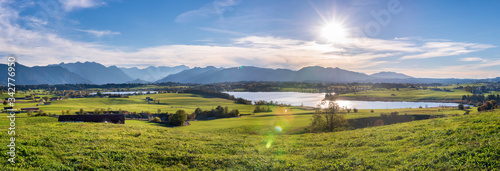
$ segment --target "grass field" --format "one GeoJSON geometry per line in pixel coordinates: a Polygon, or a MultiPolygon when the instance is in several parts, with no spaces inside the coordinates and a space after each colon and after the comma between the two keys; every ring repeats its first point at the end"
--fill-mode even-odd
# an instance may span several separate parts
{"type": "MultiPolygon", "coordinates": [[[[368,109],[363,109],[356,113],[343,113],[347,119],[377,116],[381,114],[396,111],[402,114],[420,114],[443,115],[448,117],[331,133],[308,133],[304,130],[309,124],[313,111],[294,107],[273,107],[273,112],[259,113],[249,116],[201,121],[191,121],[189,126],[177,127],[167,127],[161,124],[138,120],[126,120],[124,124],[84,123],[59,123],[55,117],[29,117],[25,114],[18,114],[16,120],[16,164],[9,164],[7,152],[0,154],[4,160],[0,165],[0,170],[180,170],[189,169],[212,170],[220,169],[249,170],[351,170],[355,169],[394,170],[426,169],[447,170],[456,169],[461,170],[494,169],[500,167],[500,112],[478,113],[475,109],[471,109],[471,115],[462,115],[464,111],[450,108],[398,109],[376,109],[373,113],[368,109]]],[[[171,93],[143,95],[117,99],[93,98],[70,99],[59,101],[53,101],[52,105],[41,106],[42,110],[59,114],[60,111],[70,109],[74,112],[82,108],[89,110],[96,108],[107,108],[137,111],[148,109],[153,113],[158,109],[172,113],[178,109],[184,109],[190,114],[197,106],[207,110],[219,105],[240,109],[241,113],[251,113],[255,106],[235,104],[231,101],[218,98],[204,98],[196,95],[171,93]],[[145,96],[159,100],[161,104],[148,104],[145,100],[145,96]]],[[[10,136],[6,134],[10,123],[7,117],[0,117],[0,128],[0,144],[8,145],[10,136]]],[[[33,105],[28,103],[17,103],[16,107],[33,105]]]]}
{"type": "MultiPolygon", "coordinates": [[[[192,122],[190,126],[171,128],[159,124],[135,120],[127,120],[125,124],[81,123],[58,123],[55,117],[27,117],[22,113],[16,120],[17,164],[13,165],[7,162],[7,153],[1,153],[3,160],[0,165],[1,170],[11,169],[30,170],[34,169],[49,170],[143,170],[216,169],[297,170],[335,170],[372,169],[376,170],[427,169],[447,170],[454,169],[492,169],[500,167],[500,112],[481,113],[403,123],[392,125],[331,133],[301,134],[289,134],[288,131],[307,125],[310,115],[257,115],[244,117],[192,122]],[[277,130],[276,125],[283,128],[281,132],[277,130]]],[[[9,137],[5,131],[0,131],[0,144],[8,144],[9,137]]],[[[9,122],[5,116],[0,121],[0,128],[7,130],[9,122]]],[[[418,112],[418,108],[411,111],[418,112]]]]}
{"type": "MultiPolygon", "coordinates": [[[[61,110],[69,110],[73,113],[80,110],[80,107],[86,111],[92,111],[95,109],[108,109],[116,111],[120,109],[132,112],[146,112],[157,113],[159,108],[162,112],[167,112],[172,113],[179,109],[183,109],[188,113],[193,113],[196,108],[199,107],[204,110],[209,110],[220,105],[224,107],[227,106],[231,109],[238,109],[243,114],[248,114],[253,113],[255,106],[249,105],[235,104],[233,101],[219,98],[203,98],[199,95],[175,93],[166,93],[162,94],[155,94],[131,96],[128,98],[75,98],[56,101],[52,101],[52,105],[42,105],[38,107],[46,113],[61,114],[61,110]],[[144,99],[148,97],[159,100],[160,104],[150,104],[144,99]]],[[[37,103],[16,103],[15,108],[19,109],[25,107],[34,107],[37,103]]]]}
{"type": "Polygon", "coordinates": [[[452,89],[451,88],[451,92],[427,90],[417,90],[409,88],[401,88],[400,91],[396,91],[396,89],[392,89],[390,90],[386,89],[374,90],[369,90],[360,92],[344,94],[339,95],[338,98],[348,100],[357,100],[380,101],[444,101],[453,102],[460,101],[463,95],[473,95],[470,93],[462,90],[452,89]]]}

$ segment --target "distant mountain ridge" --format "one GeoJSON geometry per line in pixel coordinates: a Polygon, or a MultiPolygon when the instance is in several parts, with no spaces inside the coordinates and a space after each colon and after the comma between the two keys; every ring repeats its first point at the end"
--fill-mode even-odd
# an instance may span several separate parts
{"type": "MultiPolygon", "coordinates": [[[[75,84],[84,83],[88,84],[92,83],[92,82],[60,66],[40,66],[28,67],[18,63],[16,63],[15,68],[15,74],[14,78],[16,81],[12,83],[19,85],[34,85],[47,84],[51,85],[58,84],[75,84]]],[[[3,85],[7,85],[7,78],[8,76],[6,72],[5,74],[0,74],[0,79],[1,79],[0,83],[3,85]]],[[[0,70],[7,71],[8,66],[5,64],[0,64],[0,70]]]]}
{"type": "Polygon", "coordinates": [[[260,68],[251,66],[247,66],[230,68],[217,68],[209,66],[205,68],[195,68],[183,71],[179,73],[170,75],[156,82],[170,82],[193,83],[206,83],[227,82],[250,81],[313,81],[336,82],[348,82],[368,80],[374,79],[366,74],[335,68],[325,68],[316,66],[303,68],[297,71],[286,69],[276,69],[260,68]]]}
{"type": "MultiPolygon", "coordinates": [[[[16,63],[16,84],[21,85],[60,84],[75,84],[84,83],[88,84],[127,83],[179,82],[182,83],[202,83],[200,84],[226,82],[255,81],[305,82],[346,83],[354,82],[365,83],[439,83],[446,84],[488,82],[500,82],[500,77],[487,79],[462,79],[450,78],[446,79],[430,78],[416,78],[399,73],[385,71],[369,75],[363,73],[350,71],[338,68],[314,66],[305,67],[296,71],[288,69],[276,69],[262,68],[251,66],[247,66],[228,68],[217,68],[212,66],[189,68],[183,65],[174,67],[148,67],[143,69],[133,68],[119,68],[115,66],[107,67],[101,64],[94,62],[75,63],[63,63],[45,66],[39,66],[29,67],[16,63]],[[149,77],[133,78],[129,74],[137,77],[149,73],[149,77]],[[168,75],[158,81],[154,78],[162,75],[168,75]]],[[[0,74],[0,83],[6,86],[7,74],[0,74]]],[[[7,70],[7,65],[0,63],[0,69],[7,70]]]]}
{"type": "Polygon", "coordinates": [[[390,79],[404,79],[415,78],[404,74],[393,72],[389,72],[385,71],[383,72],[375,73],[370,75],[370,76],[379,78],[390,79]]]}
{"type": "Polygon", "coordinates": [[[107,67],[101,64],[94,62],[85,62],[83,63],[79,62],[74,63],[61,63],[57,65],[65,68],[74,73],[84,78],[89,80],[95,84],[118,83],[124,83],[135,80],[125,73],[122,70],[115,66],[107,67]]]}
{"type": "Polygon", "coordinates": [[[144,81],[153,82],[161,79],[171,74],[175,74],[187,69],[189,69],[190,68],[184,65],[179,65],[181,66],[170,67],[160,66],[158,67],[150,66],[146,68],[142,69],[136,68],[138,67],[126,68],[120,68],[120,69],[132,78],[135,79],[140,79],[144,81]]]}

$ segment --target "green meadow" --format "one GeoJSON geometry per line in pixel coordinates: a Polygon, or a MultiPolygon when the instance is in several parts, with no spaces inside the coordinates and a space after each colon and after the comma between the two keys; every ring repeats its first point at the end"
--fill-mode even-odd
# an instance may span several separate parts
{"type": "Polygon", "coordinates": [[[368,90],[359,92],[344,94],[339,95],[337,98],[347,100],[357,100],[380,101],[434,101],[455,102],[460,101],[463,95],[472,95],[471,93],[461,90],[455,89],[451,89],[451,92],[441,91],[436,91],[428,89],[426,90],[418,90],[411,88],[402,88],[398,91],[395,89],[384,89],[368,90]]]}
{"type": "MultiPolygon", "coordinates": [[[[29,117],[25,114],[18,114],[16,120],[16,164],[10,164],[7,153],[0,154],[5,161],[0,162],[0,169],[5,170],[186,170],[190,169],[199,170],[386,170],[474,170],[479,169],[492,170],[500,168],[500,111],[478,113],[474,108],[469,115],[463,115],[464,111],[453,108],[402,109],[376,109],[373,113],[368,109],[363,109],[356,113],[341,113],[347,118],[356,118],[369,117],[396,111],[402,114],[420,114],[443,115],[447,117],[330,133],[309,133],[306,129],[310,122],[313,111],[294,107],[289,108],[273,106],[273,112],[258,113],[241,117],[199,121],[190,121],[191,125],[178,127],[167,127],[162,124],[138,120],[126,120],[124,124],[88,123],[58,123],[57,118],[47,116],[29,117]]],[[[53,101],[52,105],[40,106],[43,111],[59,114],[61,110],[78,111],[81,107],[85,110],[92,110],[96,108],[112,108],[112,110],[145,111],[150,110],[153,114],[158,109],[171,113],[178,109],[182,109],[191,114],[197,106],[207,110],[219,105],[238,109],[243,113],[252,113],[255,106],[236,104],[228,100],[217,98],[204,98],[195,94],[165,94],[143,95],[117,99],[95,98],[84,98],[53,101]],[[160,104],[148,104],[144,97],[150,97],[160,101],[160,104]]],[[[0,144],[8,145],[10,137],[7,133],[10,121],[3,113],[0,122],[0,140],[0,144]]],[[[19,102],[19,106],[32,104],[19,102]]]]}

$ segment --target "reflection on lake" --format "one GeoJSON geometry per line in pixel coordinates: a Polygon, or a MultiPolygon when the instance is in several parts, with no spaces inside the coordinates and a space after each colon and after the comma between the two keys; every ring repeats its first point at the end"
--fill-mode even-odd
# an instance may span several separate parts
{"type": "MultiPolygon", "coordinates": [[[[239,97],[250,100],[253,102],[261,100],[278,102],[279,103],[290,104],[294,106],[300,106],[300,105],[316,107],[317,105],[321,105],[321,101],[322,101],[326,93],[309,93],[287,92],[224,92],[237,97],[239,97]]],[[[458,106],[458,103],[451,103],[429,102],[394,102],[372,101],[362,101],[340,100],[335,101],[342,107],[362,109],[386,109],[409,108],[419,108],[420,106],[424,108],[430,107],[451,106],[458,106]]],[[[322,106],[328,106],[328,101],[327,100],[322,106]]]]}

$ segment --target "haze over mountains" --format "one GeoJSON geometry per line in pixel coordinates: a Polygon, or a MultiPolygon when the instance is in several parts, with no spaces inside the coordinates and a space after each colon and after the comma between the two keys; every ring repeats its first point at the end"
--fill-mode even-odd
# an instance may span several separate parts
{"type": "Polygon", "coordinates": [[[153,82],[161,79],[171,74],[175,74],[187,69],[189,69],[190,68],[184,65],[179,65],[181,66],[169,67],[160,66],[158,67],[150,66],[146,68],[142,69],[136,68],[138,67],[126,68],[120,68],[121,70],[134,79],[138,80],[136,81],[142,80],[148,82],[153,82]]]}
{"type": "MultiPolygon", "coordinates": [[[[248,66],[228,68],[217,68],[212,66],[208,66],[203,68],[197,67],[190,69],[184,65],[172,67],[155,67],[151,66],[143,69],[135,68],[119,68],[115,66],[111,66],[107,67],[101,64],[94,62],[63,63],[46,66],[27,67],[20,64],[16,64],[16,84],[21,85],[56,84],[76,84],[80,83],[93,84],[122,83],[139,83],[162,82],[197,83],[237,82],[242,81],[280,81],[311,82],[333,82],[340,83],[355,82],[366,83],[370,82],[403,83],[472,83],[478,81],[500,81],[500,77],[492,79],[444,79],[416,78],[399,73],[391,72],[382,72],[369,75],[363,73],[350,71],[338,68],[327,67],[327,68],[317,66],[305,67],[296,71],[288,69],[273,69],[248,66]]],[[[2,74],[0,77],[2,85],[6,85],[7,74],[2,74]]],[[[7,65],[0,63],[0,69],[7,70],[7,65]]]]}

